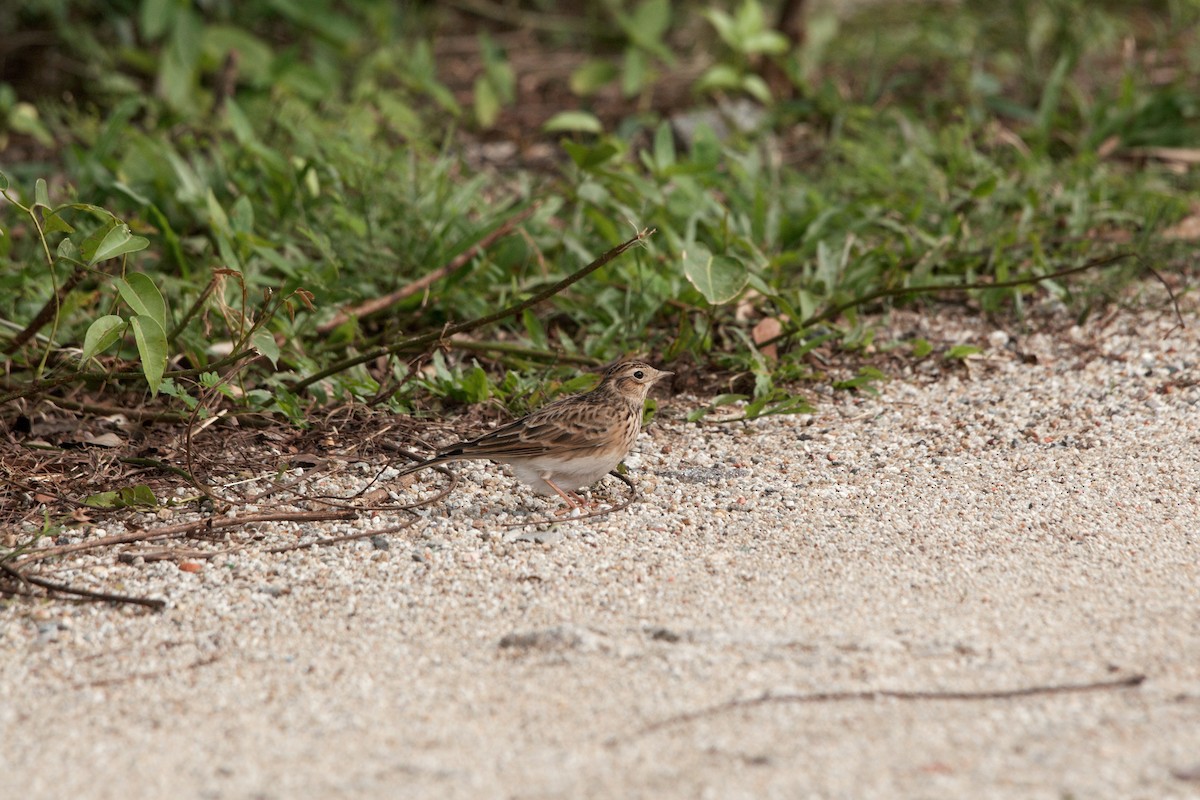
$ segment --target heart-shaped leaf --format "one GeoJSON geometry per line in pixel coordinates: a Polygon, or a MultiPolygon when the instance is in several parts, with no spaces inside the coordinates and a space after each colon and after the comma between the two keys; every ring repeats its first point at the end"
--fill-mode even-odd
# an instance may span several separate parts
{"type": "Polygon", "coordinates": [[[155,319],[146,315],[138,315],[130,319],[141,362],[142,370],[153,396],[157,394],[167,362],[167,344],[164,330],[155,319]]]}
{"type": "Polygon", "coordinates": [[[102,261],[129,253],[139,251],[148,247],[149,242],[146,238],[132,235],[127,225],[122,223],[112,226],[100,241],[88,262],[90,266],[102,261]]]}
{"type": "Polygon", "coordinates": [[[715,305],[728,302],[737,296],[745,286],[749,278],[748,270],[742,263],[735,259],[725,256],[714,255],[703,245],[695,244],[682,253],[684,274],[709,303],[715,305]]]}
{"type": "Polygon", "coordinates": [[[250,344],[253,349],[261,355],[265,357],[275,366],[277,363],[280,353],[279,347],[270,331],[260,329],[252,334],[250,338],[250,344]]]}
{"type": "Polygon", "coordinates": [[[136,314],[147,316],[156,321],[165,332],[167,325],[166,304],[160,292],[154,282],[145,273],[130,273],[126,279],[116,279],[115,283],[122,298],[133,309],[136,314]]]}
{"type": "Polygon", "coordinates": [[[96,355],[105,351],[121,338],[126,325],[125,320],[115,315],[106,315],[94,321],[89,327],[85,335],[81,363],[85,363],[96,355]]]}

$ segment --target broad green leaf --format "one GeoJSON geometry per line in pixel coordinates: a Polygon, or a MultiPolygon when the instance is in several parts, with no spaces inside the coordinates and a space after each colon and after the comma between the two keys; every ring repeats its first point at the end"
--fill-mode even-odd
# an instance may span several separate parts
{"type": "Polygon", "coordinates": [[[627,48],[625,52],[621,80],[622,93],[627,97],[633,97],[642,91],[649,82],[651,74],[651,65],[647,53],[643,50],[636,48],[627,48]]]}
{"type": "Polygon", "coordinates": [[[210,219],[210,223],[216,231],[224,233],[231,230],[229,217],[211,189],[208,189],[206,197],[206,204],[210,219]]]}
{"type": "Polygon", "coordinates": [[[560,112],[551,117],[543,126],[543,130],[547,132],[579,132],[599,134],[603,132],[603,128],[599,119],[589,112],[575,110],[560,112]]]}
{"type": "Polygon", "coordinates": [[[146,315],[138,315],[130,319],[139,353],[142,370],[152,394],[156,395],[166,367],[167,359],[167,345],[165,331],[154,319],[146,315]]]}
{"type": "Polygon", "coordinates": [[[710,68],[697,80],[695,88],[700,91],[723,90],[733,90],[741,88],[741,75],[735,68],[727,64],[717,64],[710,68]]]}
{"type": "Polygon", "coordinates": [[[667,30],[670,24],[671,6],[669,0],[643,0],[633,12],[633,33],[638,40],[657,41],[667,30]]]}
{"type": "Polygon", "coordinates": [[[123,487],[119,490],[102,492],[88,496],[84,501],[84,505],[95,508],[112,509],[131,507],[154,507],[158,506],[158,501],[152,489],[148,485],[140,484],[135,486],[123,487]]]}
{"type": "Polygon", "coordinates": [[[247,195],[241,195],[234,203],[230,213],[230,222],[234,233],[252,235],[254,228],[254,211],[252,202],[247,195]]]}
{"type": "Polygon", "coordinates": [[[119,224],[118,221],[113,220],[97,229],[88,236],[83,242],[81,246],[81,257],[90,264],[94,263],[93,256],[101,243],[111,230],[119,224]]]}
{"type": "MultiPolygon", "coordinates": [[[[201,46],[205,59],[215,63],[222,63],[232,51],[237,53],[237,75],[239,83],[249,83],[256,86],[265,86],[270,83],[275,56],[270,45],[247,30],[230,25],[204,24],[201,46]]],[[[230,107],[227,100],[226,111],[230,107]]]]}
{"type": "Polygon", "coordinates": [[[733,18],[723,11],[716,9],[710,9],[702,12],[703,16],[707,18],[723,41],[732,47],[736,47],[737,34],[733,18]]]}
{"type": "Polygon", "coordinates": [[[490,394],[490,388],[486,373],[480,366],[476,365],[464,375],[460,383],[460,388],[464,401],[473,404],[481,403],[487,400],[490,394]]]}
{"type": "Polygon", "coordinates": [[[742,43],[744,53],[765,53],[777,55],[786,52],[788,48],[788,39],[777,31],[769,30],[764,30],[746,36],[742,43]]]}
{"type": "Polygon", "coordinates": [[[250,346],[258,353],[269,360],[274,367],[277,363],[280,354],[280,350],[273,335],[268,330],[260,329],[253,333],[250,339],[250,346]]]}
{"type": "Polygon", "coordinates": [[[489,128],[493,126],[501,111],[501,102],[491,81],[484,77],[476,79],[474,86],[474,109],[477,122],[482,128],[489,128]]]}
{"type": "Polygon", "coordinates": [[[147,41],[156,41],[166,32],[174,16],[174,11],[180,5],[174,0],[142,0],[139,17],[139,24],[142,34],[147,41]]]}
{"type": "Polygon", "coordinates": [[[97,245],[88,262],[89,267],[105,260],[145,249],[150,244],[146,238],[132,235],[127,225],[121,223],[111,227],[97,245]]]}
{"type": "Polygon", "coordinates": [[[60,258],[75,259],[78,255],[78,251],[73,241],[67,237],[61,240],[56,248],[56,256],[60,258]]]}
{"type": "Polygon", "coordinates": [[[730,257],[713,255],[705,246],[696,244],[682,253],[684,274],[709,303],[715,305],[728,302],[738,295],[748,282],[748,271],[742,263],[730,257]]]}
{"type": "Polygon", "coordinates": [[[609,61],[593,59],[586,62],[572,73],[569,78],[568,85],[574,94],[585,97],[593,94],[616,78],[618,74],[618,68],[609,61]]]}
{"type": "Polygon", "coordinates": [[[83,502],[85,506],[104,509],[113,509],[121,507],[118,491],[107,491],[87,496],[83,502]]]}
{"type": "Polygon", "coordinates": [[[619,152],[619,148],[612,142],[605,139],[597,144],[592,145],[564,140],[561,143],[564,149],[579,168],[585,170],[593,168],[608,161],[619,152]]]}
{"type": "Polygon", "coordinates": [[[85,211],[103,220],[109,226],[120,221],[108,210],[93,204],[85,203],[67,203],[57,209],[69,208],[75,210],[85,211]]]}
{"type": "Polygon", "coordinates": [[[747,74],[742,80],[742,88],[750,95],[763,104],[769,104],[772,98],[768,84],[763,80],[761,76],[753,74],[747,74]]]}
{"type": "Polygon", "coordinates": [[[155,494],[149,486],[141,484],[130,487],[125,487],[118,491],[122,499],[127,505],[134,506],[147,506],[151,507],[159,505],[155,494]]]}
{"type": "Polygon", "coordinates": [[[150,278],[143,273],[130,273],[127,279],[116,279],[115,283],[122,298],[137,314],[147,316],[156,321],[163,330],[167,328],[166,313],[166,304],[158,288],[150,278]]]}
{"type": "Polygon", "coordinates": [[[43,233],[63,232],[68,233],[74,232],[75,228],[65,221],[59,213],[56,211],[46,217],[43,226],[43,233]]]}
{"type": "Polygon", "coordinates": [[[654,160],[657,170],[666,170],[673,166],[676,160],[676,153],[674,137],[674,133],[669,122],[663,121],[656,130],[654,140],[654,160]]]}
{"type": "Polygon", "coordinates": [[[126,321],[121,317],[114,315],[106,315],[94,321],[89,327],[85,335],[81,360],[81,366],[96,355],[105,351],[121,338],[126,326],[126,321]]]}
{"type": "Polygon", "coordinates": [[[9,109],[6,122],[9,129],[15,132],[31,136],[44,146],[51,147],[54,143],[54,138],[41,120],[36,106],[27,102],[18,102],[9,109]]]}
{"type": "Polygon", "coordinates": [[[5,173],[0,172],[0,191],[4,191],[8,189],[10,185],[9,179],[5,173]]]}
{"type": "Polygon", "coordinates": [[[945,355],[945,358],[950,359],[962,360],[972,355],[978,354],[982,352],[981,348],[971,345],[955,345],[949,349],[945,355]]]}
{"type": "Polygon", "coordinates": [[[47,184],[45,179],[39,178],[35,184],[35,207],[40,205],[48,209],[51,207],[49,201],[47,184]]]}
{"type": "Polygon", "coordinates": [[[239,144],[247,146],[258,142],[251,122],[239,105],[231,98],[226,98],[225,116],[230,128],[239,144]]]}
{"type": "Polygon", "coordinates": [[[978,199],[988,197],[993,194],[998,184],[998,179],[996,175],[992,175],[979,182],[971,191],[971,196],[978,199]]]}

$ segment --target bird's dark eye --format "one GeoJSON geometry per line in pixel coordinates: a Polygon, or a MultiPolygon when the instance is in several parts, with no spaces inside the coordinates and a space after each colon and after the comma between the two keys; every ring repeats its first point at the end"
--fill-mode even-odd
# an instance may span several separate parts
{"type": "Polygon", "coordinates": [[[645,378],[645,373],[641,370],[637,370],[633,373],[633,377],[638,380],[641,380],[645,378]]]}

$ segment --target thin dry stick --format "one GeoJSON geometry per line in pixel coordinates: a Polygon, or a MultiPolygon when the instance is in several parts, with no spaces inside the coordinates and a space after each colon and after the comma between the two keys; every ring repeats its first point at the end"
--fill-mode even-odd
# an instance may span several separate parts
{"type": "Polygon", "coordinates": [[[511,233],[517,224],[525,220],[537,210],[538,203],[523,210],[489,233],[465,251],[441,267],[410,283],[396,291],[364,302],[359,305],[339,312],[330,320],[318,326],[318,333],[326,334],[353,318],[363,317],[380,311],[426,289],[435,282],[457,271],[469,262],[477,253],[488,248],[498,240],[511,233]]]}
{"type": "MultiPolygon", "coordinates": [[[[91,372],[78,372],[48,380],[35,382],[0,396],[0,405],[22,398],[38,394],[63,385],[92,381],[101,383],[116,380],[144,380],[144,375],[141,371],[91,372]]],[[[173,378],[196,377],[208,372],[215,372],[248,356],[257,357],[258,353],[251,348],[224,357],[216,361],[201,367],[167,371],[163,373],[163,378],[173,378]]]]}
{"type": "Polygon", "coordinates": [[[274,512],[235,517],[212,517],[158,529],[137,531],[111,535],[93,540],[43,549],[18,557],[16,564],[25,564],[56,556],[106,547],[117,544],[151,541],[196,533],[265,522],[307,522],[357,519],[357,513],[351,509],[331,511],[297,512],[274,512]]]}
{"type": "MultiPolygon", "coordinates": [[[[819,692],[804,694],[772,694],[768,691],[759,697],[727,701],[713,706],[672,716],[645,726],[626,738],[631,739],[639,738],[666,728],[743,709],[754,708],[770,704],[811,704],[890,699],[905,701],[977,701],[1015,699],[1025,697],[1096,692],[1140,686],[1147,679],[1143,673],[1112,680],[1073,684],[1039,685],[1009,689],[970,691],[936,691],[872,690],[819,692]]],[[[615,737],[608,741],[609,745],[619,744],[621,740],[615,737]]]]}
{"type": "Polygon", "coordinates": [[[166,602],[162,600],[110,593],[75,587],[65,584],[52,581],[33,575],[28,575],[8,564],[0,562],[0,571],[21,583],[32,584],[53,593],[68,594],[96,601],[139,605],[158,611],[165,609],[166,602]]]}
{"type": "Polygon", "coordinates": [[[758,344],[760,348],[776,343],[814,325],[834,319],[847,310],[881,299],[917,294],[932,294],[949,291],[959,292],[976,290],[1020,287],[1060,278],[1110,265],[1118,261],[1130,258],[1136,259],[1164,285],[1171,299],[1178,321],[1177,328],[1184,325],[1178,302],[1172,289],[1158,272],[1144,262],[1140,255],[1129,251],[1090,261],[1084,264],[1047,274],[996,282],[982,281],[963,284],[941,285],[924,285],[883,289],[828,308],[812,315],[777,335],[758,344]]]}
{"type": "Polygon", "coordinates": [[[492,314],[409,338],[385,347],[380,347],[340,361],[329,367],[299,381],[290,388],[297,393],[330,376],[355,366],[372,361],[382,356],[391,355],[423,345],[430,344],[446,337],[480,328],[519,314],[539,303],[559,293],[588,275],[607,264],[630,248],[642,242],[654,233],[655,229],[644,229],[631,239],[611,249],[585,267],[533,295],[529,298],[492,314]]]}

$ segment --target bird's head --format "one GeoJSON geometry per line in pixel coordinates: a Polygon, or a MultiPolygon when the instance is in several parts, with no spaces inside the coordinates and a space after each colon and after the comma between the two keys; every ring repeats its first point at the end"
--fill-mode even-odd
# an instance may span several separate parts
{"type": "Polygon", "coordinates": [[[607,369],[598,388],[616,393],[639,405],[644,402],[649,391],[657,382],[674,374],[673,372],[659,370],[640,360],[627,360],[615,364],[607,369]]]}

